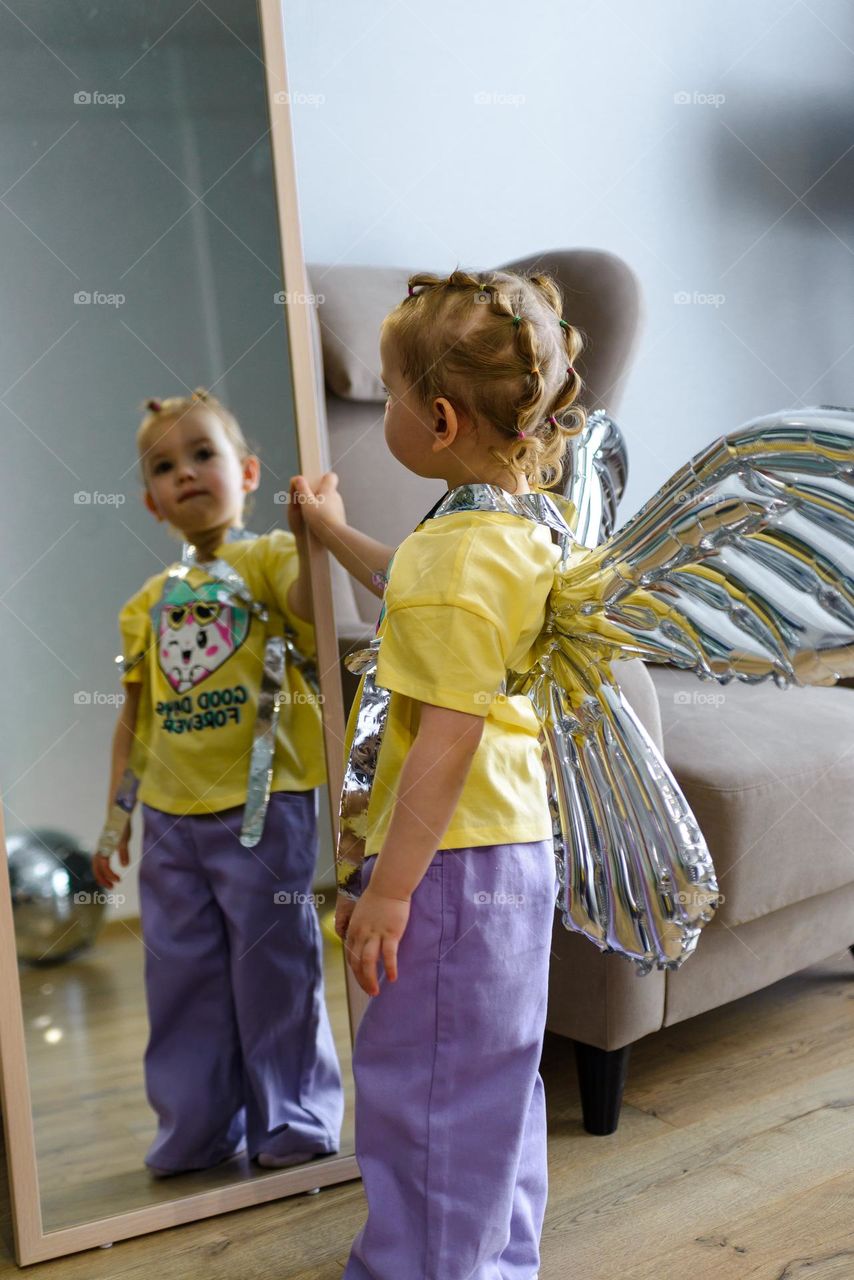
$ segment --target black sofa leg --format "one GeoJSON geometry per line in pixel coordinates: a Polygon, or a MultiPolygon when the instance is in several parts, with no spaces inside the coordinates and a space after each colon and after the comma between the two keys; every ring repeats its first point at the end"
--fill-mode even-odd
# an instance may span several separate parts
{"type": "Polygon", "coordinates": [[[631,1047],[630,1043],[619,1049],[608,1051],[574,1040],[576,1061],[582,1106],[584,1128],[587,1132],[597,1135],[606,1135],[616,1131],[618,1124],[631,1047]]]}

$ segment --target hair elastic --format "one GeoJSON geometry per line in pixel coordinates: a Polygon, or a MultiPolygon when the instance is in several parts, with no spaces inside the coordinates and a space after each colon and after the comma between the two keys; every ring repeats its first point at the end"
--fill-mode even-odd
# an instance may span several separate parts
{"type": "Polygon", "coordinates": [[[162,402],[156,398],[152,398],[147,401],[146,407],[153,412],[160,412],[162,408],[162,402]]]}
{"type": "Polygon", "coordinates": [[[408,295],[409,297],[414,296],[414,286],[410,284],[408,287],[408,295]]]}
{"type": "Polygon", "coordinates": [[[517,430],[517,438],[523,439],[527,437],[527,433],[521,430],[517,430]]]}
{"type": "Polygon", "coordinates": [[[559,321],[560,326],[564,328],[570,328],[569,324],[565,320],[561,318],[559,321]]]}

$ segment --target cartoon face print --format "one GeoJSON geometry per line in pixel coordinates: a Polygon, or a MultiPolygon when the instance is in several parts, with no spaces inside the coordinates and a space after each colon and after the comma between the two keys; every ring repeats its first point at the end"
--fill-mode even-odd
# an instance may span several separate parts
{"type": "Polygon", "coordinates": [[[196,686],[217,669],[239,648],[248,633],[249,613],[245,608],[217,599],[217,583],[208,582],[192,590],[185,582],[167,583],[159,605],[158,658],[160,669],[175,691],[181,694],[196,686]]]}

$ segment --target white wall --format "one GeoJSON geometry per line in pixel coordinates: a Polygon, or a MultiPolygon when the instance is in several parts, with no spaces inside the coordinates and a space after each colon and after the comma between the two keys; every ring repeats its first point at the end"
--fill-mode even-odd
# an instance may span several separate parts
{"type": "Polygon", "coordinates": [[[628,438],[631,474],[621,516],[626,519],[678,466],[712,439],[756,415],[799,404],[854,404],[854,237],[854,9],[844,0],[719,0],[521,4],[515,1],[283,0],[306,256],[310,261],[391,264],[434,270],[491,265],[526,253],[566,246],[602,247],[623,256],[641,278],[647,312],[644,337],[618,418],[628,438]]]}

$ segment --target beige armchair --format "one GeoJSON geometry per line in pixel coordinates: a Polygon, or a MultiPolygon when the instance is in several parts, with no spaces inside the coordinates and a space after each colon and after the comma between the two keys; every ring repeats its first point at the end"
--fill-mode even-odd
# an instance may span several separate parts
{"type": "MultiPolygon", "coordinates": [[[[640,975],[625,957],[600,952],[590,941],[565,929],[556,912],[547,1028],[574,1041],[586,1130],[602,1135],[616,1130],[631,1044],[646,1035],[755,991],[854,944],[854,694],[845,688],[779,690],[771,685],[710,684],[678,670],[630,661],[619,664],[622,689],[685,792],[708,842],[725,901],[700,937],[696,951],[677,971],[640,975]]],[[[352,523],[393,545],[407,535],[443,492],[445,486],[410,474],[392,457],[384,443],[377,335],[382,318],[406,293],[407,269],[315,265],[308,268],[313,290],[324,299],[317,308],[317,337],[323,360],[330,468],[336,469],[352,523]]],[[[535,265],[554,274],[565,292],[565,316],[586,333],[586,347],[579,364],[587,389],[585,406],[616,413],[640,322],[640,291],[634,274],[615,256],[590,250],[558,250],[504,265],[521,270],[535,265]]],[[[342,655],[372,637],[379,608],[377,598],[334,566],[333,585],[342,655]]],[[[351,703],[358,682],[341,663],[346,707],[351,703]]]]}

